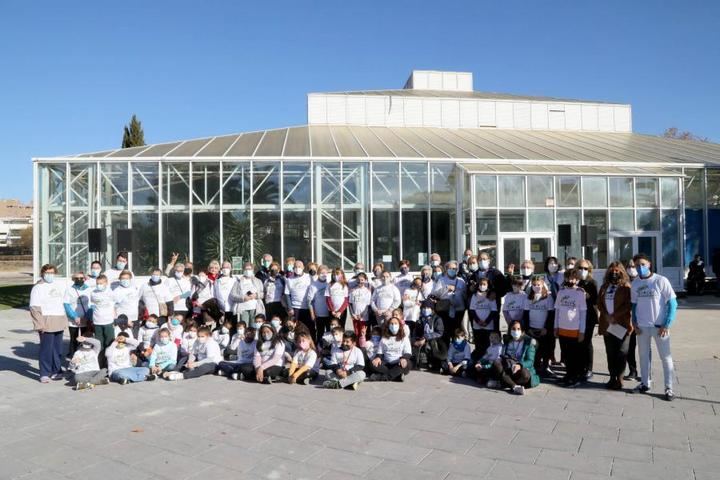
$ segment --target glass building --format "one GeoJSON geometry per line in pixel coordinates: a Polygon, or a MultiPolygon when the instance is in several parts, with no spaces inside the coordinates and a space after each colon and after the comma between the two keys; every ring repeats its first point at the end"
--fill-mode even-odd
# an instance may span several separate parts
{"type": "Polygon", "coordinates": [[[277,259],[292,256],[350,270],[355,262],[384,263],[393,270],[406,257],[417,271],[435,251],[444,259],[459,258],[465,248],[490,251],[499,266],[531,259],[539,266],[546,255],[587,257],[601,269],[614,259],[626,259],[640,251],[652,256],[657,269],[681,289],[686,267],[696,252],[708,258],[720,244],[720,145],[679,141],[632,133],[630,105],[600,102],[473,92],[470,73],[414,71],[403,90],[308,94],[308,125],[69,156],[34,159],[35,271],[44,263],[55,263],[63,276],[86,268],[99,255],[88,253],[88,228],[104,228],[108,241],[104,259],[109,263],[116,252],[118,229],[132,229],[136,238],[129,265],[140,276],[163,264],[173,251],[203,267],[212,259],[251,259],[257,263],[263,253],[269,252],[277,259]],[[581,225],[597,226],[599,237],[596,246],[582,246],[581,225]],[[571,225],[571,246],[558,246],[558,225],[571,225]]]}

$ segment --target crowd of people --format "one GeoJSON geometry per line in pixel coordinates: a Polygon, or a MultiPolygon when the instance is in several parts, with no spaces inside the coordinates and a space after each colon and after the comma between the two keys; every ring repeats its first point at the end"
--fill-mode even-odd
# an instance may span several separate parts
{"type": "Polygon", "coordinates": [[[489,388],[503,388],[520,395],[546,379],[573,388],[593,377],[594,354],[592,339],[596,332],[604,337],[609,375],[607,389],[622,390],[624,380],[640,380],[633,391],[645,393],[651,389],[651,343],[654,339],[664,372],[665,399],[673,400],[673,370],[669,331],[676,317],[677,301],[669,280],[653,271],[651,260],[641,253],[625,263],[614,261],[608,265],[603,278],[595,280],[591,261],[572,257],[561,263],[556,257],[547,257],[540,273],[530,259],[507,267],[505,274],[493,266],[489,253],[466,250],[461,261],[444,261],[435,253],[416,276],[407,260],[400,261],[395,275],[378,262],[369,271],[359,262],[351,273],[288,256],[282,264],[266,253],[257,267],[249,261],[237,275],[229,262],[212,261],[202,270],[174,254],[165,271],[156,269],[142,282],[128,269],[128,253],[119,252],[112,267],[104,271],[102,263],[93,261],[88,272],[73,272],[71,285],[56,281],[57,267],[45,264],[30,297],[31,317],[40,337],[40,382],[66,378],[62,355],[66,354],[71,382],[78,391],[113,382],[122,384],[163,379],[174,381],[215,374],[234,380],[264,383],[319,384],[328,389],[355,389],[364,381],[402,381],[411,371],[420,369],[470,379],[489,388]],[[70,339],[68,352],[63,352],[63,336],[67,327],[70,339]],[[639,378],[635,350],[640,362],[639,378]]]}

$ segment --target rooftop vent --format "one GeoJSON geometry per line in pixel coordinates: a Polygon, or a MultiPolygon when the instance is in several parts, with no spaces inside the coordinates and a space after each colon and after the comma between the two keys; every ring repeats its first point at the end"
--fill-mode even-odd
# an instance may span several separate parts
{"type": "Polygon", "coordinates": [[[440,91],[469,92],[473,92],[473,78],[471,72],[455,72],[443,71],[413,70],[403,89],[420,90],[433,90],[440,91]]]}

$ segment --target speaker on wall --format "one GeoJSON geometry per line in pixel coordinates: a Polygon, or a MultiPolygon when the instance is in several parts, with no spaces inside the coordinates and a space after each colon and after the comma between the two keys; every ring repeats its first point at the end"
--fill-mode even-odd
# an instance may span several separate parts
{"type": "Polygon", "coordinates": [[[107,239],[105,230],[100,228],[92,228],[88,230],[88,248],[89,252],[94,253],[102,253],[106,251],[107,247],[107,239]]]}
{"type": "Polygon", "coordinates": [[[581,242],[583,247],[589,246],[590,247],[596,247],[598,244],[598,230],[596,226],[582,225],[581,230],[581,242]]]}
{"type": "Polygon", "coordinates": [[[566,247],[571,246],[572,242],[572,238],[571,225],[569,224],[558,224],[558,247],[566,247]]]}
{"type": "Polygon", "coordinates": [[[117,243],[117,252],[132,252],[133,250],[134,238],[132,229],[119,229],[116,231],[117,243]]]}

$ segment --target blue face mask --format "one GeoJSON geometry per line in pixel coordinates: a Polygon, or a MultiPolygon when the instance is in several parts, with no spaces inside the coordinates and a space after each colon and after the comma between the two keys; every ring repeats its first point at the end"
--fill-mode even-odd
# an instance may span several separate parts
{"type": "Polygon", "coordinates": [[[128,288],[130,285],[130,280],[125,279],[121,279],[123,280],[120,280],[120,285],[123,287],[128,288]]]}
{"type": "Polygon", "coordinates": [[[452,278],[456,276],[457,272],[456,269],[448,269],[447,274],[448,276],[452,278]]]}
{"type": "Polygon", "coordinates": [[[398,333],[399,329],[399,325],[395,323],[391,324],[390,324],[388,328],[390,333],[394,335],[398,333]]]}
{"type": "Polygon", "coordinates": [[[176,326],[180,324],[180,320],[176,319],[178,318],[174,318],[171,320],[171,324],[174,326],[176,326]]]}
{"type": "Polygon", "coordinates": [[[650,274],[650,270],[649,266],[645,265],[639,265],[637,271],[638,269],[639,276],[644,278],[649,276],[650,274]]]}
{"type": "Polygon", "coordinates": [[[517,340],[521,337],[522,333],[520,330],[511,330],[510,333],[513,339],[516,340],[517,340]]]}
{"type": "Polygon", "coordinates": [[[158,275],[152,275],[151,277],[151,281],[154,281],[152,282],[156,283],[160,281],[160,276],[158,275]]]}
{"type": "Polygon", "coordinates": [[[432,277],[433,280],[438,280],[440,277],[440,272],[433,272],[432,277]]]}
{"type": "Polygon", "coordinates": [[[53,274],[44,274],[43,276],[43,280],[47,283],[53,283],[55,278],[55,275],[53,274]]]}
{"type": "Polygon", "coordinates": [[[105,291],[107,286],[104,284],[97,284],[96,287],[99,292],[101,292],[105,291]]]}
{"type": "Polygon", "coordinates": [[[456,339],[453,339],[452,343],[453,347],[457,350],[464,350],[466,345],[466,341],[463,337],[462,339],[458,341],[457,337],[456,339]]]}
{"type": "Polygon", "coordinates": [[[371,338],[371,340],[375,343],[376,343],[380,342],[381,338],[381,336],[377,335],[373,335],[371,338]]]}

